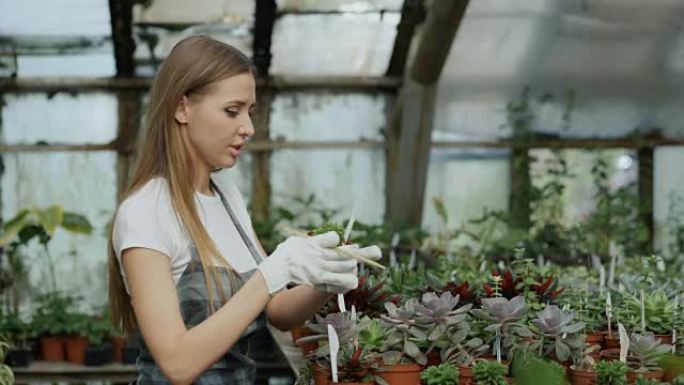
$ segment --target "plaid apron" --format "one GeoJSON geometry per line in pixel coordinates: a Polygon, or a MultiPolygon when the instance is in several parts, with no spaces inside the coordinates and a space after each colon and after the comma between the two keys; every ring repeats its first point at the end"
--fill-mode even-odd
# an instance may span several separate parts
{"type": "MultiPolygon", "coordinates": [[[[256,378],[256,363],[248,357],[249,351],[249,335],[266,326],[266,318],[263,311],[247,328],[239,339],[225,355],[195,379],[194,384],[201,385],[250,385],[254,383],[256,378]]],[[[191,260],[176,285],[182,317],[187,328],[189,329],[199,324],[210,316],[209,297],[204,273],[196,247],[191,245],[191,260]]],[[[171,383],[158,367],[140,335],[136,336],[140,345],[140,351],[136,364],[138,375],[136,382],[139,385],[167,385],[171,383]]],[[[211,185],[220,196],[223,204],[230,217],[248,248],[257,265],[264,259],[245,232],[223,194],[212,180],[211,185]]],[[[218,268],[226,300],[232,296],[230,280],[230,272],[224,268],[218,268]]],[[[238,291],[256,270],[240,274],[232,273],[238,291]]],[[[220,294],[214,284],[212,295],[214,309],[217,310],[222,306],[220,294]]]]}

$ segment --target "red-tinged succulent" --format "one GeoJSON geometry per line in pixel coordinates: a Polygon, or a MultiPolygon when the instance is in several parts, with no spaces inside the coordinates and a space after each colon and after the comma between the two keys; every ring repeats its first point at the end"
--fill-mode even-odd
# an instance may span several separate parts
{"type": "MultiPolygon", "coordinates": [[[[373,283],[368,274],[364,274],[359,277],[359,283],[357,288],[349,291],[344,294],[345,305],[348,311],[354,305],[356,312],[372,318],[378,317],[385,312],[385,302],[389,302],[394,304],[398,304],[400,299],[399,296],[390,296],[385,289],[385,285],[383,280],[378,280],[373,283]]],[[[324,314],[331,313],[336,313],[340,311],[337,298],[332,298],[322,311],[324,314]]]]}
{"type": "Polygon", "coordinates": [[[564,291],[564,288],[558,288],[558,282],[553,275],[550,275],[546,277],[538,276],[537,279],[537,283],[533,284],[530,288],[537,294],[538,301],[541,303],[550,303],[555,302],[557,297],[564,291]]]}
{"type": "Polygon", "coordinates": [[[497,295],[509,299],[514,298],[523,293],[523,280],[510,270],[507,270],[502,274],[497,271],[492,271],[492,276],[495,277],[500,278],[500,282],[498,290],[488,283],[483,284],[484,291],[487,297],[492,297],[497,295]]]}
{"type": "Polygon", "coordinates": [[[452,281],[453,282],[448,282],[445,286],[435,291],[439,293],[450,292],[454,296],[459,296],[461,302],[467,304],[475,304],[479,302],[479,299],[475,288],[470,286],[468,281],[465,281],[460,284],[452,281]]]}

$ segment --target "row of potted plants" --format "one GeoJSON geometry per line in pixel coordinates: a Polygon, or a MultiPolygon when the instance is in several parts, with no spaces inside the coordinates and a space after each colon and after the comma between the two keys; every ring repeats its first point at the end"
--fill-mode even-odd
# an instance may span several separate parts
{"type": "Polygon", "coordinates": [[[120,333],[115,332],[111,326],[111,321],[107,313],[91,314],[81,312],[76,309],[78,298],[58,292],[50,292],[36,298],[34,304],[35,308],[30,320],[25,319],[18,312],[4,311],[0,320],[0,333],[7,339],[9,347],[6,361],[10,366],[17,367],[29,366],[33,361],[38,359],[50,362],[67,362],[80,365],[97,366],[113,362],[123,362],[132,363],[138,351],[126,351],[125,343],[120,333]]]}
{"type": "MultiPolygon", "coordinates": [[[[319,315],[307,325],[314,334],[297,340],[299,344],[318,342],[318,347],[307,354],[312,375],[317,385],[330,383],[331,360],[328,325],[334,329],[339,341],[340,351],[337,362],[340,383],[377,383],[383,385],[418,384],[421,378],[438,372],[434,369],[424,369],[439,364],[452,364],[460,384],[489,384],[488,380],[475,380],[476,372],[515,374],[515,365],[508,365],[529,355],[553,361],[560,365],[574,384],[593,384],[605,365],[600,359],[614,360],[610,355],[595,355],[601,345],[592,344],[585,333],[585,322],[575,320],[574,312],[561,310],[557,305],[550,305],[532,315],[523,295],[508,299],[501,297],[483,299],[481,308],[473,310],[470,304],[459,306],[459,298],[446,291],[440,295],[428,291],[420,299],[411,298],[399,306],[387,301],[385,313],[374,319],[355,312],[330,313],[324,317],[319,315]]],[[[672,346],[657,340],[652,332],[632,333],[625,362],[627,382],[634,383],[639,376],[661,381],[666,373],[660,368],[660,360],[672,350],[672,346]]],[[[674,372],[668,382],[681,373],[674,372]]],[[[513,381],[503,376],[505,381],[513,381]]]]}

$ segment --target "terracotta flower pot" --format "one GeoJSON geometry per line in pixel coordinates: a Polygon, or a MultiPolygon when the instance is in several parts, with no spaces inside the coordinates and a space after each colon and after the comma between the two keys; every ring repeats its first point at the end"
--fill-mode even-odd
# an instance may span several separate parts
{"type": "Polygon", "coordinates": [[[619,349],[620,347],[620,341],[617,332],[615,332],[610,336],[606,335],[604,340],[605,344],[604,345],[606,349],[619,349]]]}
{"type": "Polygon", "coordinates": [[[330,384],[356,385],[374,385],[374,381],[370,381],[366,382],[340,382],[336,383],[330,382],[330,384]]]}
{"type": "Polygon", "coordinates": [[[672,336],[671,334],[669,335],[655,335],[656,340],[660,340],[660,342],[664,344],[668,344],[672,345],[672,336]]]}
{"type": "Polygon", "coordinates": [[[473,385],[472,378],[473,380],[474,373],[472,367],[459,367],[459,385],[473,385]]]}
{"type": "Polygon", "coordinates": [[[595,345],[602,346],[604,341],[604,334],[601,332],[597,332],[590,334],[586,335],[585,342],[588,345],[595,345]]]}
{"type": "Polygon", "coordinates": [[[597,373],[593,371],[588,371],[576,370],[571,367],[569,370],[571,383],[573,385],[594,385],[597,373]]]}
{"type": "Polygon", "coordinates": [[[330,368],[321,366],[317,364],[312,364],[312,375],[315,385],[328,385],[330,376],[331,375],[330,368]]]}
{"type": "Polygon", "coordinates": [[[310,342],[302,344],[297,344],[297,340],[304,337],[315,335],[315,332],[305,326],[298,326],[292,329],[291,328],[291,333],[293,341],[297,346],[299,346],[305,356],[318,348],[318,342],[310,342]]]}
{"type": "Polygon", "coordinates": [[[390,385],[420,385],[420,375],[422,370],[422,366],[415,364],[399,364],[397,365],[384,365],[377,373],[377,375],[384,379],[390,385]]]}
{"type": "Polygon", "coordinates": [[[59,362],[64,361],[65,357],[65,338],[58,336],[45,336],[40,339],[41,351],[43,360],[50,362],[59,362]]]}
{"type": "Polygon", "coordinates": [[[656,371],[640,372],[632,371],[628,372],[627,375],[628,384],[634,384],[637,378],[641,376],[641,377],[654,379],[660,381],[663,379],[664,373],[661,369],[656,371]]]}
{"type": "Polygon", "coordinates": [[[76,336],[69,336],[66,340],[66,355],[67,361],[73,364],[79,365],[83,365],[85,362],[86,351],[88,346],[88,339],[84,337],[76,336]]]}
{"type": "Polygon", "coordinates": [[[124,337],[118,336],[112,336],[111,338],[110,336],[110,341],[113,348],[113,353],[114,361],[117,362],[122,362],[123,356],[123,352],[125,345],[125,341],[124,337]]]}

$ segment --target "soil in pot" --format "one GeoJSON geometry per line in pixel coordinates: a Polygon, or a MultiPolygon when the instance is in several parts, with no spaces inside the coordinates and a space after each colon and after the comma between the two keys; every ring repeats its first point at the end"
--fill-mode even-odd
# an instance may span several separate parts
{"type": "Polygon", "coordinates": [[[620,347],[620,342],[619,337],[617,333],[613,333],[612,336],[605,335],[604,344],[606,349],[619,349],[620,347]]]}
{"type": "Polygon", "coordinates": [[[84,337],[76,336],[71,336],[66,339],[66,357],[67,361],[73,364],[79,365],[83,365],[85,361],[85,356],[86,350],[88,346],[88,339],[84,337]]]}
{"type": "Polygon", "coordinates": [[[86,349],[85,356],[85,362],[84,362],[86,366],[101,366],[110,363],[114,361],[114,350],[111,344],[106,343],[98,346],[90,346],[86,349]]]}
{"type": "Polygon", "coordinates": [[[59,362],[64,361],[65,357],[65,338],[58,336],[45,336],[40,339],[41,351],[41,355],[43,360],[50,362],[59,362]]]}
{"type": "Polygon", "coordinates": [[[422,366],[415,364],[399,364],[397,365],[385,365],[381,367],[377,374],[391,385],[420,385],[420,375],[422,370],[422,366]]]}

